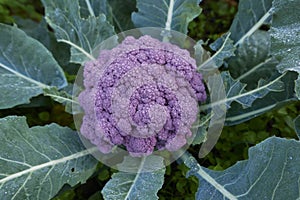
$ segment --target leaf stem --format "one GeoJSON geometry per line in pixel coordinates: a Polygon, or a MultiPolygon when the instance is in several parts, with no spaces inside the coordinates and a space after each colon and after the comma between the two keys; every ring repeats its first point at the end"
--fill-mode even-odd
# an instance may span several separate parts
{"type": "Polygon", "coordinates": [[[181,158],[186,166],[190,168],[190,172],[198,174],[200,176],[215,188],[222,194],[226,197],[231,200],[237,200],[237,197],[235,196],[231,193],[223,186],[220,184],[212,177],[202,169],[202,167],[192,155],[185,151],[181,158]]]}
{"type": "MultiPolygon", "coordinates": [[[[142,171],[146,158],[147,157],[143,156],[141,162],[140,166],[133,181],[131,182],[134,183],[135,183],[139,176],[141,175],[142,171]]],[[[124,198],[125,200],[129,199],[131,191],[132,191],[134,187],[133,188],[134,184],[132,184],[129,189],[125,198],[124,198]]]]}
{"type": "Polygon", "coordinates": [[[272,60],[272,58],[269,58],[267,59],[263,62],[260,63],[252,68],[250,68],[252,69],[246,72],[246,73],[241,75],[241,76],[234,80],[239,81],[250,75],[252,73],[261,67],[265,64],[272,60]]]}
{"type": "Polygon", "coordinates": [[[229,33],[226,37],[221,47],[213,56],[208,59],[198,67],[198,70],[205,67],[208,63],[213,62],[214,58],[220,53],[221,53],[223,49],[226,45],[226,43],[229,38],[231,34],[229,33]]]}
{"type": "Polygon", "coordinates": [[[70,45],[71,46],[75,48],[81,52],[85,55],[91,60],[95,60],[95,58],[90,54],[84,50],[84,49],[73,43],[64,39],[60,39],[57,41],[62,42],[63,42],[70,45]]]}
{"type": "Polygon", "coordinates": [[[86,3],[90,14],[91,16],[95,17],[95,16],[94,12],[92,8],[89,0],[85,0],[86,3]]]}
{"type": "Polygon", "coordinates": [[[30,174],[38,170],[52,166],[58,165],[58,164],[67,162],[67,161],[79,158],[90,154],[91,153],[98,151],[98,148],[96,147],[92,147],[94,148],[87,149],[65,157],[56,160],[52,160],[48,162],[34,166],[31,167],[27,169],[14,174],[12,174],[2,179],[0,179],[0,184],[2,184],[6,182],[14,179],[24,175],[26,174],[30,174]]]}
{"type": "Polygon", "coordinates": [[[49,96],[55,99],[55,98],[60,99],[66,101],[68,101],[75,104],[79,105],[79,102],[75,101],[76,100],[71,99],[61,96],[60,96],[53,94],[48,93],[44,93],[45,96],[49,96]]]}
{"type": "Polygon", "coordinates": [[[174,0],[170,0],[168,11],[167,20],[165,25],[165,29],[168,31],[172,30],[171,29],[172,18],[173,14],[174,4],[174,0]]]}
{"type": "Polygon", "coordinates": [[[48,89],[51,87],[47,85],[37,81],[18,72],[13,70],[7,66],[1,63],[0,62],[0,67],[1,67],[10,72],[21,78],[26,80],[38,86],[42,89],[48,89]]]}
{"type": "Polygon", "coordinates": [[[237,200],[237,198],[227,190],[221,185],[213,178],[207,173],[203,170],[201,166],[199,164],[199,170],[197,172],[201,177],[213,186],[226,197],[231,200],[237,200]]]}
{"type": "Polygon", "coordinates": [[[200,107],[201,110],[205,110],[217,105],[224,104],[228,102],[233,101],[237,99],[245,96],[250,95],[261,90],[266,88],[270,86],[282,78],[288,72],[286,72],[284,73],[272,81],[265,85],[261,87],[259,87],[255,89],[248,92],[246,92],[242,94],[237,95],[232,97],[223,99],[218,101],[212,102],[212,103],[201,106],[200,107]]]}
{"type": "Polygon", "coordinates": [[[242,43],[243,43],[243,42],[246,38],[250,36],[265,22],[272,14],[272,9],[270,9],[266,14],[262,16],[258,22],[249,30],[248,31],[247,33],[242,36],[244,37],[242,37],[236,42],[234,46],[236,47],[237,46],[242,43]]]}

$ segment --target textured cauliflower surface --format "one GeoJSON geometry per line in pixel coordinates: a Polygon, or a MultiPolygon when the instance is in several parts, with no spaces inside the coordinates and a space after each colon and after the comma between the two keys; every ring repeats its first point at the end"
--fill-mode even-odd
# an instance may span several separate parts
{"type": "Polygon", "coordinates": [[[137,39],[129,36],[120,44],[111,50],[102,50],[97,60],[85,63],[84,72],[84,85],[85,89],[79,96],[79,101],[85,112],[80,132],[104,153],[108,153],[116,144],[125,149],[133,156],[149,155],[156,150],[164,150],[175,151],[184,146],[187,142],[187,138],[192,136],[190,129],[193,123],[197,119],[198,107],[198,102],[204,102],[206,99],[205,87],[203,83],[201,74],[196,72],[196,61],[190,57],[189,52],[169,43],[162,42],[149,36],[143,36],[137,39]]]}

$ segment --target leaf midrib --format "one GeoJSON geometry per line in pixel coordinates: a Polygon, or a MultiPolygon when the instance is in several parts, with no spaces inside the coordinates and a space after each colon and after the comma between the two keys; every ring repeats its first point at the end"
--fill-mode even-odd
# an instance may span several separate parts
{"type": "Polygon", "coordinates": [[[17,71],[13,70],[9,67],[1,63],[0,62],[0,67],[1,67],[6,70],[27,81],[36,85],[42,89],[50,88],[51,87],[47,85],[37,81],[20,73],[17,71]]]}
{"type": "Polygon", "coordinates": [[[98,151],[97,147],[92,147],[94,148],[87,149],[65,157],[47,162],[39,165],[33,166],[27,169],[8,176],[0,180],[0,184],[4,184],[6,182],[14,179],[26,174],[31,173],[50,166],[54,166],[68,161],[71,160],[86,156],[94,152],[98,151]]]}
{"type": "Polygon", "coordinates": [[[205,110],[217,105],[224,104],[228,102],[230,102],[238,99],[242,97],[244,97],[248,95],[254,94],[254,93],[266,88],[270,86],[276,82],[278,81],[285,76],[287,72],[284,73],[272,81],[267,84],[250,91],[240,94],[237,95],[232,97],[223,99],[212,103],[201,106],[200,105],[200,110],[205,110]]]}
{"type": "Polygon", "coordinates": [[[250,36],[259,28],[260,28],[261,24],[262,26],[263,24],[272,14],[272,8],[270,8],[260,19],[260,20],[255,23],[251,28],[251,29],[248,30],[234,45],[235,47],[241,44],[246,38],[250,36]]]}
{"type": "Polygon", "coordinates": [[[141,163],[138,170],[136,175],[133,181],[132,180],[132,184],[127,193],[126,197],[124,198],[125,200],[129,199],[129,197],[131,193],[131,192],[133,189],[135,184],[134,184],[140,176],[142,174],[142,170],[145,162],[145,157],[143,157],[141,161],[141,163]]]}

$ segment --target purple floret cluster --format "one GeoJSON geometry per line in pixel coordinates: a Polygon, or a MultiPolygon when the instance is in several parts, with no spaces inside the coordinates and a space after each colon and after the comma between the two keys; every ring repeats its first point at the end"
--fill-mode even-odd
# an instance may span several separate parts
{"type": "Polygon", "coordinates": [[[85,112],[80,132],[104,153],[109,153],[116,144],[128,151],[133,156],[139,156],[148,155],[157,150],[165,150],[174,151],[178,150],[186,144],[188,138],[192,136],[190,129],[197,118],[198,108],[198,102],[204,102],[206,99],[205,87],[203,83],[201,74],[196,72],[196,63],[194,59],[190,57],[189,52],[169,43],[161,42],[149,36],[143,36],[137,39],[128,36],[121,44],[111,50],[102,50],[97,60],[85,63],[84,72],[84,85],[85,89],[79,96],[79,101],[85,112]]]}

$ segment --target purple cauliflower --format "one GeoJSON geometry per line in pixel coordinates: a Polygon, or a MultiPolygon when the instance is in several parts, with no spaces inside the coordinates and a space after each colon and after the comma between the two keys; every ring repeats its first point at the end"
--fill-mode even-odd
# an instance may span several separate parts
{"type": "Polygon", "coordinates": [[[182,147],[187,143],[187,139],[192,136],[190,129],[193,123],[197,119],[198,107],[198,102],[204,102],[206,99],[205,87],[203,83],[201,74],[196,72],[196,61],[190,57],[189,52],[169,43],[162,42],[149,36],[143,36],[138,39],[129,36],[120,44],[111,50],[102,50],[97,60],[85,63],[84,72],[84,83],[85,89],[79,96],[79,101],[85,112],[82,125],[80,130],[83,135],[99,148],[102,153],[109,153],[116,144],[125,149],[133,156],[149,155],[156,150],[163,150],[176,151],[182,147]]]}

